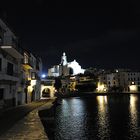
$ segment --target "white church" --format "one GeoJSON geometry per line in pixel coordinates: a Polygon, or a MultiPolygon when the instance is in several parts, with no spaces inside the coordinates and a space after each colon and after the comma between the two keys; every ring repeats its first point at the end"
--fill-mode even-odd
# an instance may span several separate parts
{"type": "Polygon", "coordinates": [[[77,60],[75,60],[71,62],[67,62],[67,57],[64,51],[62,58],[61,56],[61,63],[58,65],[53,66],[52,68],[48,69],[48,76],[51,77],[51,76],[56,77],[61,76],[76,75],[81,73],[83,74],[85,70],[81,68],[81,67],[78,62],[75,61],[77,60]]]}

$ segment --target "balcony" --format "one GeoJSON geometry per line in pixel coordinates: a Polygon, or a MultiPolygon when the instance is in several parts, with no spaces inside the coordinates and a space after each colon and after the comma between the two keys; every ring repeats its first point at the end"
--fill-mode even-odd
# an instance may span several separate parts
{"type": "Polygon", "coordinates": [[[17,45],[13,43],[11,44],[5,44],[4,46],[4,44],[0,46],[1,50],[2,49],[15,58],[23,58],[22,51],[22,49],[16,46],[17,45]]]}
{"type": "Polygon", "coordinates": [[[19,78],[18,76],[20,75],[16,72],[15,73],[14,71],[12,75],[7,74],[7,72],[5,71],[0,71],[0,82],[4,83],[2,82],[6,81],[5,82],[7,81],[18,82],[19,78]]]}
{"type": "Polygon", "coordinates": [[[24,59],[22,64],[24,69],[30,70],[28,69],[33,69],[33,62],[29,59],[26,60],[24,59]]]}

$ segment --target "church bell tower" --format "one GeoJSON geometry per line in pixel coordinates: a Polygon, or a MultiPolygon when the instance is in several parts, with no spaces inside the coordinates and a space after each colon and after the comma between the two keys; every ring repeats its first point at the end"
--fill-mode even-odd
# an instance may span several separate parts
{"type": "Polygon", "coordinates": [[[67,65],[67,57],[65,53],[66,52],[63,52],[63,56],[61,58],[61,65],[63,66],[67,65]]]}

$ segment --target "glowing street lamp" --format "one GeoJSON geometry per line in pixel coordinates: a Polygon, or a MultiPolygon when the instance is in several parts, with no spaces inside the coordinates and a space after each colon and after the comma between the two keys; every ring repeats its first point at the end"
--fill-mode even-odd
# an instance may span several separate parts
{"type": "Polygon", "coordinates": [[[42,74],[41,76],[42,78],[46,78],[46,74],[42,74]]]}

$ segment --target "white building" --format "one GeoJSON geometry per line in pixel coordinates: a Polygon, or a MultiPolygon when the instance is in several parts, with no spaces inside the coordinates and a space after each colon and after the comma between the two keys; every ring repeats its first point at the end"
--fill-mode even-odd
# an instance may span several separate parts
{"type": "Polygon", "coordinates": [[[22,78],[24,82],[24,84],[20,86],[23,87],[23,86],[25,87],[20,89],[22,89],[21,94],[25,93],[25,102],[28,103],[32,101],[39,100],[40,98],[41,90],[40,92],[41,88],[41,77],[40,79],[41,75],[42,67],[42,62],[40,58],[36,57],[32,54],[30,52],[24,51],[24,57],[22,65],[23,76],[22,78]]]}
{"type": "Polygon", "coordinates": [[[20,70],[20,63],[23,56],[21,53],[22,50],[18,47],[18,44],[16,36],[12,33],[10,29],[6,26],[4,22],[0,19],[0,101],[1,107],[7,107],[14,106],[18,104],[18,90],[17,92],[19,82],[20,70]]]}
{"type": "Polygon", "coordinates": [[[48,70],[48,76],[58,77],[59,76],[63,76],[61,75],[65,76],[72,75],[76,75],[81,73],[83,74],[85,70],[81,68],[81,67],[77,61],[75,60],[71,62],[67,62],[67,57],[65,53],[63,53],[63,56],[61,58],[61,63],[58,65],[53,66],[53,67],[48,70]]]}
{"type": "Polygon", "coordinates": [[[102,85],[102,88],[104,84],[105,88],[106,86],[108,90],[112,88],[113,87],[121,87],[123,91],[123,92],[134,93],[140,92],[140,72],[136,72],[129,70],[116,70],[116,72],[109,73],[100,75],[99,78],[99,85],[102,85]]]}
{"type": "Polygon", "coordinates": [[[6,25],[1,19],[0,22],[0,108],[5,107],[10,107],[30,102],[36,100],[40,99],[40,94],[41,82],[40,78],[42,67],[42,63],[40,59],[34,55],[26,51],[19,47],[18,41],[16,36],[14,34],[6,25]]]}

